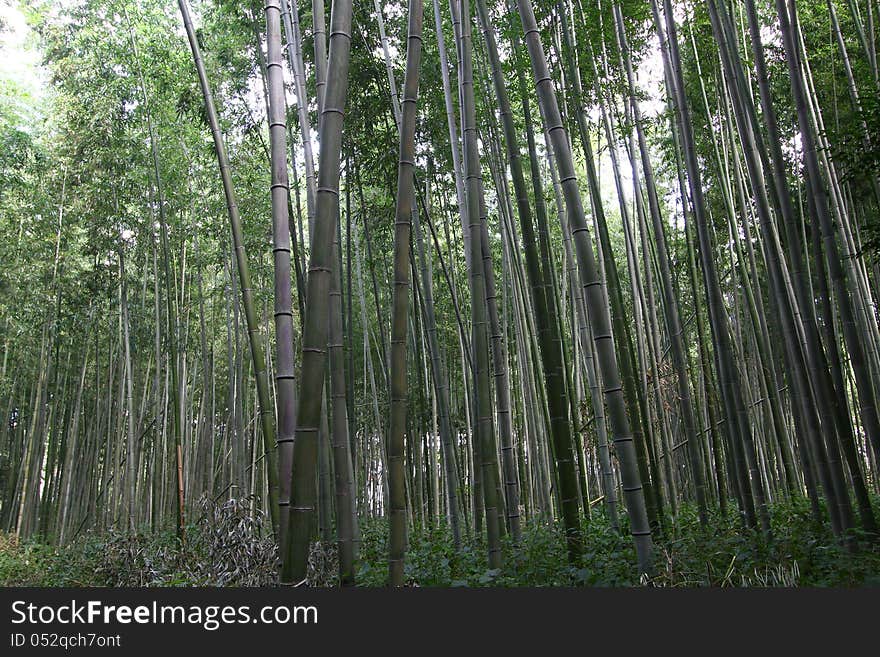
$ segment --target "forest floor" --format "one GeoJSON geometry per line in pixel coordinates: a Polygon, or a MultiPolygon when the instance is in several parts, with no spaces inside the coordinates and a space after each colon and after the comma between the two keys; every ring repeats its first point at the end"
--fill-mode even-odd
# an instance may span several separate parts
{"type": "MultiPolygon", "coordinates": [[[[710,530],[701,529],[693,509],[684,508],[661,538],[655,538],[656,574],[648,581],[637,578],[634,549],[624,526],[620,534],[611,529],[603,514],[594,512],[592,520],[584,523],[585,549],[579,564],[569,565],[562,534],[546,524],[534,522],[525,525],[519,546],[505,538],[503,570],[487,570],[482,541],[467,540],[457,552],[447,528],[419,528],[410,533],[405,576],[409,586],[477,587],[482,586],[629,586],[650,585],[668,587],[709,586],[880,586],[880,543],[854,535],[854,551],[839,544],[826,528],[817,526],[805,501],[778,503],[772,506],[773,536],[769,543],[761,534],[743,529],[735,511],[710,517],[710,530]]],[[[13,535],[0,533],[0,586],[277,586],[276,552],[273,541],[266,536],[265,523],[249,514],[246,503],[233,500],[222,505],[202,504],[202,513],[189,528],[183,548],[172,531],[129,535],[113,531],[84,533],[63,548],[34,540],[21,542],[13,535]]],[[[387,574],[386,553],[387,525],[382,519],[362,520],[358,585],[384,586],[387,574]]],[[[335,544],[331,541],[314,543],[310,561],[309,585],[336,586],[335,544]]]]}

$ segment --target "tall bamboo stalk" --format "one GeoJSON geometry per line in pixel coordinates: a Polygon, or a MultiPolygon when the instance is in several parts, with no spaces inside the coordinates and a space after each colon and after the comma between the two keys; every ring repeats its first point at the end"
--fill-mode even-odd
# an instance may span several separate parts
{"type": "Polygon", "coordinates": [[[351,23],[352,5],[350,0],[336,0],[332,8],[326,83],[319,133],[321,148],[316,201],[316,218],[310,258],[305,317],[303,322],[302,372],[291,478],[290,529],[286,543],[282,545],[282,582],[301,582],[306,574],[316,495],[317,436],[321,415],[323,393],[324,376],[327,352],[329,321],[329,296],[333,266],[333,245],[338,210],[342,124],[348,89],[348,75],[351,40],[351,23]]]}
{"type": "Polygon", "coordinates": [[[544,109],[543,114],[557,164],[563,189],[570,233],[576,249],[579,272],[587,302],[589,318],[597,353],[615,448],[619,459],[625,500],[630,519],[631,533],[635,543],[640,573],[650,573],[653,568],[653,548],[642,485],[638,470],[632,432],[624,400],[616,353],[608,320],[608,303],[606,291],[599,274],[592,248],[574,168],[570,144],[561,117],[554,87],[548,68],[533,9],[529,0],[516,0],[531,61],[539,102],[544,109]]]}
{"type": "Polygon", "coordinates": [[[253,292],[247,256],[245,251],[237,200],[232,182],[228,160],[213,97],[189,9],[187,0],[179,0],[179,5],[199,80],[219,167],[232,235],[233,248],[247,327],[249,343],[257,388],[269,494],[269,509],[276,538],[279,539],[278,480],[277,454],[275,448],[274,408],[269,396],[268,380],[260,330],[253,298],[253,292]]]}

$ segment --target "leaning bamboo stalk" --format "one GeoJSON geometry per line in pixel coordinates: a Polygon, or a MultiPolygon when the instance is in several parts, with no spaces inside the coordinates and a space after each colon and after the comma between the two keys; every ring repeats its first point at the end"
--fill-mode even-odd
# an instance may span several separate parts
{"type": "Polygon", "coordinates": [[[278,470],[275,444],[274,406],[270,398],[265,359],[253,297],[253,292],[236,196],[232,181],[228,160],[211,89],[186,0],[178,0],[200,83],[213,140],[225,196],[244,310],[260,408],[260,421],[263,437],[268,485],[269,507],[276,539],[279,538],[278,485],[278,470]]]}
{"type": "Polygon", "coordinates": [[[536,322],[548,402],[550,409],[550,431],[554,445],[554,454],[562,488],[563,514],[570,557],[575,561],[581,549],[580,527],[576,472],[572,446],[573,441],[568,409],[568,397],[563,376],[562,339],[559,333],[554,304],[548,303],[545,293],[545,276],[553,276],[552,272],[542,272],[538,257],[534,225],[510,103],[500,64],[494,28],[484,0],[477,0],[477,7],[486,46],[496,98],[498,102],[504,133],[507,158],[511,172],[524,245],[526,264],[536,322]]]}
{"type": "MultiPolygon", "coordinates": [[[[287,42],[285,46],[287,53],[288,61],[294,76],[294,86],[297,102],[297,114],[302,142],[306,179],[307,212],[309,232],[310,237],[314,229],[315,198],[316,190],[314,158],[312,146],[312,132],[309,119],[302,48],[302,39],[298,8],[296,0],[282,0],[282,19],[287,42]]],[[[305,252],[305,244],[303,244],[303,255],[305,252]]]]}
{"type": "Polygon", "coordinates": [[[673,286],[669,255],[652,165],[642,124],[641,110],[635,96],[635,83],[629,47],[620,6],[616,1],[613,5],[618,42],[627,78],[630,104],[633,116],[647,193],[662,286],[663,306],[670,343],[685,431],[701,523],[707,524],[705,480],[700,460],[700,441],[697,434],[695,416],[687,374],[688,364],[686,359],[685,336],[681,323],[679,301],[673,286]]]}
{"type": "Polygon", "coordinates": [[[568,135],[563,123],[533,9],[529,0],[516,0],[532,65],[539,101],[544,109],[543,115],[547,126],[560,175],[571,234],[575,245],[581,279],[587,301],[589,318],[597,351],[613,438],[620,463],[626,505],[630,515],[631,532],[636,546],[640,573],[650,573],[653,569],[653,547],[642,485],[638,470],[632,432],[624,400],[616,353],[607,314],[608,302],[605,287],[601,280],[591,244],[580,192],[578,187],[568,135]]]}

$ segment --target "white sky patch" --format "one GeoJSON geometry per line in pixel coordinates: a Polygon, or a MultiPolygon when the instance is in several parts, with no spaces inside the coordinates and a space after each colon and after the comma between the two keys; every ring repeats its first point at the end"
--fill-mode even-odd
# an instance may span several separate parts
{"type": "MultiPolygon", "coordinates": [[[[633,68],[636,91],[645,97],[639,99],[639,108],[644,120],[654,119],[666,109],[665,85],[663,63],[657,35],[653,31],[648,42],[646,54],[633,68]]],[[[596,166],[600,184],[600,191],[606,211],[616,214],[620,211],[617,189],[614,181],[612,161],[602,120],[602,114],[599,105],[588,107],[588,113],[591,123],[591,134],[595,137],[597,129],[599,134],[600,146],[596,159],[596,166]]],[[[623,194],[632,211],[634,188],[634,174],[625,144],[620,140],[618,135],[616,150],[623,194]]]]}
{"type": "Polygon", "coordinates": [[[0,79],[12,81],[38,101],[42,97],[47,79],[45,71],[40,64],[40,55],[33,42],[32,36],[24,15],[19,8],[18,3],[11,0],[0,0],[0,22],[3,26],[0,36],[0,79]]]}
{"type": "Polygon", "coordinates": [[[658,37],[653,31],[649,41],[647,56],[642,60],[634,71],[636,86],[641,88],[647,94],[647,99],[640,102],[640,109],[644,118],[654,118],[666,108],[663,62],[658,37]]]}

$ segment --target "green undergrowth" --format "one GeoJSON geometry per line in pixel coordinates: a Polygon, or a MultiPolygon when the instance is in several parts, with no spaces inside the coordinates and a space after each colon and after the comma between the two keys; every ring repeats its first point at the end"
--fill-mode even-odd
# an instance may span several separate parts
{"type": "MultiPolygon", "coordinates": [[[[625,522],[618,533],[612,529],[601,511],[582,527],[585,547],[577,565],[569,565],[561,528],[536,522],[525,527],[518,548],[508,535],[503,541],[504,567],[498,571],[485,568],[486,550],[482,542],[468,542],[457,553],[446,530],[415,531],[411,534],[405,571],[410,586],[595,586],[613,587],[647,585],[659,587],[790,586],[839,587],[880,586],[880,544],[856,533],[852,538],[854,551],[835,540],[828,526],[816,527],[806,501],[773,505],[771,509],[773,532],[770,541],[759,532],[745,529],[734,510],[723,516],[717,511],[709,517],[708,529],[701,528],[694,508],[686,507],[661,536],[655,537],[655,571],[651,577],[638,577],[635,552],[625,522]]],[[[366,585],[382,585],[386,576],[384,523],[368,523],[363,529],[362,563],[358,581],[366,585]]]]}
{"type": "MultiPolygon", "coordinates": [[[[638,577],[634,550],[625,522],[616,533],[600,511],[583,524],[584,551],[575,565],[569,563],[561,529],[538,521],[527,523],[517,546],[508,535],[503,540],[503,568],[487,569],[484,541],[466,538],[457,551],[447,527],[416,528],[410,532],[405,571],[406,585],[422,587],[604,586],[713,587],[744,586],[880,586],[880,544],[856,533],[847,546],[835,540],[828,527],[815,525],[806,501],[774,504],[771,509],[772,538],[744,528],[736,512],[711,514],[708,529],[701,528],[694,510],[686,506],[655,540],[655,571],[651,577],[638,577]]],[[[188,531],[183,546],[171,532],[127,534],[111,532],[85,534],[63,548],[34,540],[21,542],[13,535],[0,534],[0,586],[277,586],[277,555],[273,542],[266,535],[266,520],[251,517],[247,503],[233,501],[218,505],[205,504],[188,531]]],[[[383,519],[362,519],[358,585],[385,586],[387,575],[387,525],[383,519]]],[[[310,556],[309,585],[334,586],[337,581],[335,544],[315,542],[310,556]]]]}

